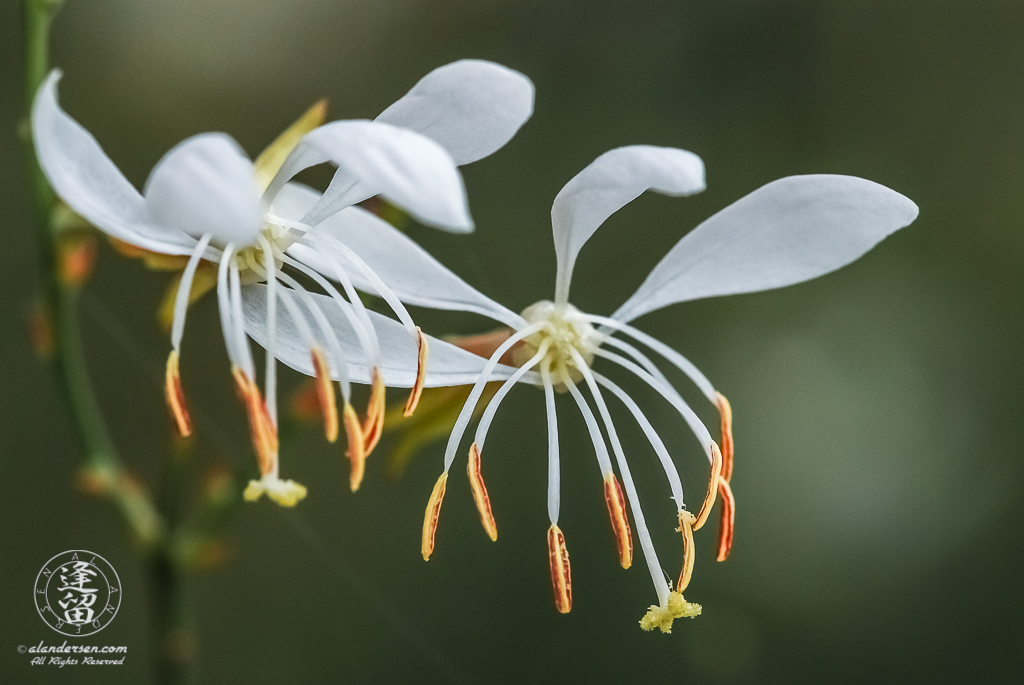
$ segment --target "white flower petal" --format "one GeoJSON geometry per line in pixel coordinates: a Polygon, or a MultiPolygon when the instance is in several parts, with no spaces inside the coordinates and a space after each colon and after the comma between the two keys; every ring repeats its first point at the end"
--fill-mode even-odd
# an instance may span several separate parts
{"type": "Polygon", "coordinates": [[[404,96],[379,115],[376,120],[417,131],[440,143],[450,154],[458,165],[467,164],[492,154],[508,142],[533,113],[534,89],[532,82],[523,74],[493,62],[465,59],[437,68],[425,76],[404,96]]]}
{"type": "Polygon", "coordinates": [[[190,254],[196,243],[195,239],[175,229],[165,229],[150,224],[142,197],[105,154],[93,136],[59,107],[57,100],[57,84],[61,77],[61,71],[54,69],[38,90],[32,112],[33,137],[38,161],[57,195],[75,211],[110,236],[145,249],[161,253],[180,255],[190,254]]]}
{"type": "Polygon", "coordinates": [[[259,192],[253,164],[234,140],[224,133],[205,133],[186,139],[166,154],[152,171],[144,189],[146,207],[152,222],[158,225],[175,228],[196,238],[209,234],[222,244],[232,243],[240,247],[255,244],[262,224],[259,192]]]}
{"type": "Polygon", "coordinates": [[[855,260],[888,235],[914,221],[919,210],[912,201],[891,189],[861,178],[836,175],[809,175],[783,178],[766,185],[712,216],[684,237],[664,257],[633,296],[612,317],[625,322],[672,303],[721,295],[760,291],[797,283],[828,273],[855,260]]]}
{"type": "MultiPolygon", "coordinates": [[[[264,196],[270,202],[283,185],[302,169],[328,161],[335,163],[346,175],[365,189],[360,199],[379,194],[408,211],[424,224],[461,232],[472,230],[473,225],[470,217],[462,179],[450,155],[435,141],[412,131],[382,123],[363,121],[337,121],[322,126],[307,134],[288,157],[264,196]]],[[[332,186],[319,204],[303,221],[314,224],[347,205],[335,201],[349,189],[350,182],[344,187],[332,186]]]]}
{"type": "Polygon", "coordinates": [[[611,150],[603,154],[566,184],[555,198],[551,212],[557,263],[556,302],[567,301],[573,266],[580,249],[610,215],[649,189],[663,194],[680,196],[693,194],[704,190],[704,165],[699,157],[684,150],[651,146],[629,146],[611,150]]]}
{"type": "MultiPolygon", "coordinates": [[[[418,306],[478,313],[516,328],[526,325],[523,318],[482,294],[449,270],[403,233],[373,214],[357,207],[349,207],[331,216],[306,235],[307,239],[316,241],[318,235],[329,234],[355,252],[384,282],[402,302],[418,306]]],[[[374,289],[358,269],[327,241],[320,241],[315,248],[301,244],[293,244],[288,251],[290,255],[333,279],[334,270],[327,260],[332,259],[342,266],[359,289],[372,293],[374,289]]],[[[297,184],[288,184],[279,194],[274,206],[283,215],[301,213],[315,202],[319,196],[315,191],[297,184]]]]}
{"type": "MultiPolygon", "coordinates": [[[[417,372],[417,341],[399,322],[369,311],[383,353],[382,377],[387,385],[393,387],[413,387],[417,372]]],[[[488,360],[428,335],[429,347],[426,387],[470,384],[475,383],[488,360]]],[[[345,353],[349,377],[352,382],[369,384],[371,375],[355,333],[342,313],[328,296],[311,294],[331,324],[345,353]]],[[[277,311],[278,323],[275,334],[275,357],[289,367],[310,376],[314,375],[310,352],[286,308],[277,311]]],[[[261,346],[267,341],[266,316],[266,285],[251,285],[242,288],[243,314],[247,333],[261,346]]],[[[517,370],[499,364],[493,375],[493,380],[504,380],[517,370]]],[[[315,323],[310,315],[303,309],[311,327],[315,329],[315,323]]]]}

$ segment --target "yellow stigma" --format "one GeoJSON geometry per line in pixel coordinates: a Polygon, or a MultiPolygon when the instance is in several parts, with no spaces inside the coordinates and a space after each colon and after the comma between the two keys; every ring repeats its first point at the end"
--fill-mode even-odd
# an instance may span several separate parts
{"type": "MultiPolygon", "coordinates": [[[[538,353],[544,343],[548,345],[545,361],[554,369],[564,369],[575,383],[582,381],[583,377],[571,352],[575,350],[589,366],[593,363],[594,353],[599,346],[601,337],[590,323],[584,319],[580,311],[570,304],[559,305],[546,300],[533,304],[522,312],[523,318],[530,324],[543,322],[547,324],[545,328],[527,337],[518,345],[513,348],[513,365],[521,366],[538,353]]],[[[568,389],[562,382],[555,385],[555,391],[563,392],[568,389]]]]}
{"type": "Polygon", "coordinates": [[[259,481],[253,480],[249,482],[243,494],[244,500],[252,502],[256,501],[264,494],[280,506],[293,507],[307,495],[307,488],[291,480],[282,480],[273,475],[266,475],[259,481]]]}
{"type": "Polygon", "coordinates": [[[664,633],[670,633],[674,620],[678,618],[694,618],[701,614],[701,606],[697,604],[686,602],[681,592],[671,592],[668,598],[667,605],[663,607],[654,605],[650,606],[649,610],[640,622],[641,628],[646,631],[651,631],[657,628],[664,633]]]}

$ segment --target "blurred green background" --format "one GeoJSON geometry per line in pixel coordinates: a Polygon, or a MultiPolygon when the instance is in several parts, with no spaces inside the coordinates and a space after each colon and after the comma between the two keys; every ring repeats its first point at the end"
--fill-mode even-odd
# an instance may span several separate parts
{"type": "MultiPolygon", "coordinates": [[[[461,276],[516,311],[552,294],[554,270],[548,209],[560,186],[607,148],[640,142],[696,151],[707,164],[708,191],[687,200],[646,195],[613,217],[583,251],[573,282],[576,305],[608,314],[631,293],[664,252],[699,221],[770,180],[796,173],[839,173],[863,176],[898,190],[920,204],[920,219],[841,272],[785,290],[678,305],[646,316],[638,324],[690,357],[732,401],[736,416],[737,544],[727,564],[713,562],[714,525],[698,534],[698,564],[686,598],[704,605],[703,617],[677,623],[672,636],[642,633],[636,624],[655,596],[642,563],[625,572],[617,565],[591,446],[575,409],[562,397],[563,527],[572,557],[575,605],[567,617],[552,608],[545,545],[545,434],[541,393],[527,386],[510,395],[491,433],[484,467],[501,534],[497,545],[485,539],[464,480],[450,483],[434,557],[424,565],[417,548],[424,504],[440,468],[443,444],[425,450],[398,481],[385,476],[387,442],[373,455],[359,495],[347,492],[347,462],[312,429],[283,453],[283,472],[310,487],[310,497],[292,512],[262,502],[241,508],[230,529],[229,562],[193,579],[192,598],[201,637],[199,657],[204,682],[600,682],[779,683],[802,682],[1010,682],[1024,675],[1023,497],[1024,329],[1024,4],[1010,1],[576,1],[68,0],[53,32],[53,63],[65,70],[61,101],[139,188],[161,154],[190,134],[226,130],[253,156],[315,99],[328,95],[334,118],[372,118],[432,68],[466,56],[495,60],[526,73],[538,87],[535,116],[503,151],[463,169],[478,232],[461,238],[414,226],[408,232],[461,276]]],[[[74,488],[78,455],[48,372],[32,356],[22,325],[39,279],[16,126],[21,109],[18,2],[0,5],[0,186],[3,197],[0,423],[0,664],[5,682],[149,682],[148,608],[142,571],[113,512],[74,488]],[[129,645],[125,666],[114,669],[31,667],[16,646],[61,641],[35,614],[31,586],[45,560],[73,547],[102,553],[120,572],[125,598],[116,620],[90,643],[129,645]]],[[[170,450],[160,380],[168,345],[153,316],[167,279],[103,247],[83,304],[83,328],[92,373],[121,451],[133,469],[154,483],[170,450]]],[[[234,400],[213,301],[207,300],[190,317],[181,369],[201,424],[196,467],[252,462],[244,414],[234,400]]],[[[662,473],[642,435],[625,416],[620,423],[663,564],[675,574],[680,547],[662,473]]],[[[694,442],[668,407],[646,394],[642,402],[681,464],[690,493],[701,492],[706,470],[694,442]]],[[[484,330],[491,324],[469,315],[413,312],[435,334],[484,330]]],[[[691,392],[706,421],[716,415],[691,392]]]]}

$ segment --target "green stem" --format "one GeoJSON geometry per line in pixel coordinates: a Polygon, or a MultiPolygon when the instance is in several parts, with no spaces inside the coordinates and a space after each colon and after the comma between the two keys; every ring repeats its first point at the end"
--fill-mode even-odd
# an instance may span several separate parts
{"type": "Polygon", "coordinates": [[[161,685],[184,685],[196,682],[194,667],[194,640],[188,609],[183,570],[173,557],[162,549],[151,556],[147,565],[148,585],[151,593],[153,628],[156,639],[154,659],[156,667],[157,682],[161,685]]]}

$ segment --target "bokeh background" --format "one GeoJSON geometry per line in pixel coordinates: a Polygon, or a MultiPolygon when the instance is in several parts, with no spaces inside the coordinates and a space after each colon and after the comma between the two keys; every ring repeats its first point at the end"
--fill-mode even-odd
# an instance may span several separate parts
{"type": "MultiPolygon", "coordinates": [[[[642,633],[636,623],[655,596],[642,563],[624,572],[616,561],[591,447],[576,411],[563,401],[563,527],[572,557],[575,607],[567,617],[554,613],[546,563],[545,438],[541,393],[525,386],[507,400],[488,441],[485,468],[501,534],[497,545],[486,540],[462,478],[450,484],[434,557],[424,565],[417,548],[423,507],[440,467],[443,444],[424,450],[399,479],[386,477],[387,442],[375,453],[359,495],[348,493],[346,460],[313,429],[295,437],[283,457],[286,473],[311,487],[309,499],[288,513],[265,502],[240,508],[229,529],[227,563],[195,576],[191,585],[204,682],[403,682],[474,683],[684,681],[691,683],[890,682],[1010,682],[1024,675],[1024,585],[1021,581],[1024,293],[1024,4],[1006,1],[759,1],[195,0],[172,2],[68,0],[53,32],[53,62],[65,70],[61,100],[137,186],[164,152],[189,134],[229,131],[253,156],[316,98],[329,96],[334,118],[372,118],[431,69],[464,56],[491,59],[525,72],[537,86],[536,115],[504,150],[463,170],[478,231],[462,238],[411,225],[408,233],[475,286],[516,310],[552,294],[554,267],[548,211],[559,188],[602,151],[625,144],[650,143],[694,150],[707,164],[708,191],[687,200],[646,195],[613,217],[583,251],[574,279],[574,301],[591,312],[610,313],[679,237],[709,215],[768,181],[794,173],[843,173],[871,178],[917,201],[920,219],[841,272],[785,290],[684,304],[650,314],[639,325],[689,356],[732,401],[736,414],[737,546],[727,564],[713,562],[714,525],[698,535],[698,564],[686,598],[704,605],[702,618],[678,622],[672,636],[642,633]]],[[[149,611],[141,568],[113,512],[74,488],[78,454],[48,372],[33,356],[22,325],[38,281],[27,193],[15,129],[21,108],[18,3],[0,5],[0,184],[3,200],[0,307],[0,664],[5,682],[149,682],[149,611]],[[129,645],[125,665],[117,669],[31,667],[15,647],[58,638],[39,620],[31,599],[34,577],[47,558],[72,547],[99,551],[119,570],[125,591],[119,615],[93,643],[129,645]]],[[[104,247],[83,301],[83,329],[93,376],[120,450],[135,471],[155,484],[170,451],[159,380],[168,345],[153,316],[167,279],[104,247]]],[[[243,413],[233,398],[213,301],[204,301],[190,314],[182,373],[202,422],[194,469],[252,463],[243,413]]],[[[679,548],[667,487],[643,437],[625,417],[620,423],[656,541],[670,575],[677,569],[679,548]]],[[[647,396],[642,403],[679,459],[691,493],[702,491],[706,465],[670,408],[647,396]]],[[[489,322],[471,316],[417,312],[421,324],[434,334],[485,331],[489,322]]],[[[711,424],[716,414],[690,393],[711,424]]]]}

